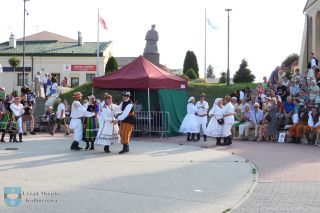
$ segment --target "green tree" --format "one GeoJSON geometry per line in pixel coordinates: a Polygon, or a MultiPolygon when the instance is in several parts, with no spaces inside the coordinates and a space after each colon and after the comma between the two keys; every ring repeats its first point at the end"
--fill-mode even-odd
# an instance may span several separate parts
{"type": "Polygon", "coordinates": [[[186,76],[190,79],[192,80],[197,79],[197,76],[195,72],[191,67],[190,69],[189,69],[185,72],[185,76],[186,76]]]}
{"type": "Polygon", "coordinates": [[[252,74],[250,69],[248,69],[248,63],[244,58],[241,62],[241,63],[238,70],[234,75],[233,82],[236,83],[251,83],[255,80],[255,76],[252,74]]]}
{"type": "Polygon", "coordinates": [[[227,73],[225,72],[221,72],[221,75],[219,79],[219,83],[226,83],[227,79],[227,73]]]}
{"type": "Polygon", "coordinates": [[[215,76],[214,69],[212,65],[209,65],[207,69],[206,76],[208,78],[215,78],[215,76]]]}
{"type": "Polygon", "coordinates": [[[295,53],[294,53],[292,55],[291,53],[288,57],[287,55],[286,59],[282,62],[281,66],[287,68],[291,68],[291,66],[295,61],[299,60],[299,55],[295,53]]]}
{"type": "Polygon", "coordinates": [[[116,57],[111,56],[108,60],[105,67],[105,74],[110,73],[108,72],[112,72],[118,70],[118,64],[115,58],[116,57]]]}
{"type": "MultiPolygon", "coordinates": [[[[13,68],[14,74],[15,75],[16,68],[19,67],[20,63],[20,59],[16,57],[10,57],[8,61],[11,67],[13,68]]],[[[15,78],[14,76],[13,85],[13,89],[14,91],[15,82],[15,78]]]]}
{"type": "Polygon", "coordinates": [[[199,78],[199,69],[198,65],[197,58],[193,51],[188,50],[186,53],[186,55],[184,61],[183,67],[183,71],[184,75],[191,67],[193,69],[196,74],[197,78],[199,78]]]}

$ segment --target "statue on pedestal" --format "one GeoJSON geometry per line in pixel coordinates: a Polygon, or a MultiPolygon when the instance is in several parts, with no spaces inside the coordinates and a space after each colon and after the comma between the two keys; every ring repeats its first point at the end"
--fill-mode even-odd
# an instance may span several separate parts
{"type": "Polygon", "coordinates": [[[157,40],[158,42],[159,37],[158,33],[155,29],[155,25],[154,23],[151,27],[151,28],[147,33],[145,37],[146,43],[145,50],[144,48],[144,53],[158,53],[157,40]]]}

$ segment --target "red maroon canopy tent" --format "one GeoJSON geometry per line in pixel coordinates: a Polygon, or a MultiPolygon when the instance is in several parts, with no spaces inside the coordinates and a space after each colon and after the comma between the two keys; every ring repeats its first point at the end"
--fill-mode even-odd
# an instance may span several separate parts
{"type": "Polygon", "coordinates": [[[123,67],[117,71],[100,77],[95,77],[93,80],[93,87],[97,88],[112,89],[134,89],[138,90],[147,89],[153,90],[160,89],[170,89],[183,90],[187,89],[187,80],[184,79],[170,73],[160,68],[153,64],[142,56],[140,56],[129,64],[123,67]]]}

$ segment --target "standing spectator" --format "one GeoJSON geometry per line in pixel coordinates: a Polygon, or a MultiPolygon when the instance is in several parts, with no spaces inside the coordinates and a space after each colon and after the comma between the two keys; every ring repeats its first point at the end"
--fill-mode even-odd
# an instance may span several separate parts
{"type": "Polygon", "coordinates": [[[269,82],[270,82],[273,88],[275,88],[277,85],[280,79],[279,76],[280,76],[279,74],[280,70],[281,70],[279,66],[277,66],[274,71],[273,70],[269,78],[269,82]]]}
{"type": "Polygon", "coordinates": [[[50,92],[50,96],[56,93],[58,86],[56,78],[52,78],[52,83],[50,92]]]}
{"type": "Polygon", "coordinates": [[[65,136],[70,135],[70,131],[68,125],[66,124],[65,115],[65,106],[62,102],[60,98],[59,97],[56,101],[56,102],[58,105],[58,106],[56,114],[56,120],[52,133],[53,135],[57,129],[57,128],[59,124],[64,126],[65,134],[66,132],[65,136]]]}
{"type": "Polygon", "coordinates": [[[46,93],[47,91],[47,87],[48,75],[46,72],[44,76],[42,79],[42,83],[44,91],[45,98],[46,97],[47,97],[46,93]]]}
{"type": "Polygon", "coordinates": [[[64,87],[68,87],[68,81],[66,76],[65,76],[61,83],[61,86],[64,87]]]}
{"type": "Polygon", "coordinates": [[[49,97],[51,94],[51,84],[52,86],[51,76],[52,75],[48,74],[47,81],[46,86],[47,84],[46,93],[46,97],[49,97]]]}
{"type": "Polygon", "coordinates": [[[315,103],[315,99],[316,99],[318,95],[319,97],[319,86],[317,85],[315,80],[313,80],[312,79],[311,84],[309,88],[309,95],[310,101],[313,105],[315,103]]]}
{"type": "Polygon", "coordinates": [[[294,81],[292,81],[292,86],[290,88],[290,95],[294,97],[300,96],[299,95],[300,91],[300,87],[298,82],[294,81]]]}
{"type": "Polygon", "coordinates": [[[320,66],[318,64],[318,60],[315,56],[315,53],[313,52],[310,53],[311,57],[311,63],[310,61],[311,64],[311,68],[313,65],[320,66]]]}
{"type": "Polygon", "coordinates": [[[267,129],[267,135],[268,141],[276,141],[277,135],[277,120],[276,116],[277,110],[277,102],[276,98],[272,98],[270,101],[269,105],[267,108],[267,114],[266,118],[268,122],[267,129]]]}
{"type": "Polygon", "coordinates": [[[33,83],[34,81],[34,88],[35,92],[38,97],[41,97],[41,81],[40,72],[37,72],[37,74],[34,78],[33,83]]]}
{"type": "Polygon", "coordinates": [[[143,111],[142,110],[142,106],[137,99],[134,101],[134,109],[136,113],[143,111]]]}
{"type": "Polygon", "coordinates": [[[250,116],[249,120],[250,122],[249,129],[250,127],[255,129],[255,136],[253,140],[254,141],[258,139],[258,134],[260,126],[261,125],[264,118],[264,114],[262,110],[259,109],[259,103],[255,103],[254,106],[254,110],[250,112],[250,116]]]}
{"type": "Polygon", "coordinates": [[[311,69],[308,70],[306,77],[307,81],[307,85],[310,86],[312,80],[315,80],[315,72],[318,67],[315,65],[314,64],[311,68],[311,69]]]}
{"type": "Polygon", "coordinates": [[[269,88],[267,78],[265,75],[263,78],[263,82],[261,83],[264,90],[268,89],[269,88]]]}
{"type": "Polygon", "coordinates": [[[23,95],[25,96],[22,96],[22,99],[20,103],[23,105],[24,109],[24,114],[22,116],[22,123],[23,135],[27,135],[26,128],[26,124],[29,120],[30,124],[30,134],[34,135],[36,134],[34,130],[34,123],[33,110],[33,106],[31,102],[27,100],[27,95],[23,95]]]}

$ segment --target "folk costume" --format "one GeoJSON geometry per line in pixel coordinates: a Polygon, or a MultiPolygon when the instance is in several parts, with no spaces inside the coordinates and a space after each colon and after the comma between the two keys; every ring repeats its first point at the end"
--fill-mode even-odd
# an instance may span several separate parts
{"type": "MultiPolygon", "coordinates": [[[[203,132],[207,129],[206,128],[208,120],[207,115],[209,107],[208,102],[204,100],[201,100],[197,102],[196,103],[197,112],[196,113],[199,126],[199,130],[202,131],[204,139],[204,141],[207,141],[207,137],[205,133],[203,132]]],[[[203,92],[200,96],[200,98],[204,98],[205,96],[205,94],[203,92]]],[[[197,140],[200,140],[200,131],[197,135],[197,140]]]]}
{"type": "Polygon", "coordinates": [[[12,96],[8,96],[6,100],[4,101],[4,105],[2,111],[3,112],[2,115],[0,123],[0,130],[2,133],[1,142],[4,142],[5,133],[9,133],[10,137],[9,143],[10,142],[16,142],[16,138],[14,138],[14,136],[16,133],[16,123],[15,118],[10,107],[10,106],[13,102],[13,98],[12,96]]]}
{"type": "MultiPolygon", "coordinates": [[[[297,120],[293,119],[294,121],[294,125],[290,126],[288,130],[288,133],[291,138],[291,142],[296,143],[300,143],[300,140],[304,133],[304,129],[309,129],[308,122],[308,120],[309,116],[307,112],[299,112],[298,114],[298,118],[297,120]]],[[[305,134],[308,142],[310,141],[309,134],[305,134]]]]}
{"type": "Polygon", "coordinates": [[[196,133],[197,135],[200,131],[200,127],[196,115],[197,109],[194,103],[195,98],[194,97],[190,97],[188,101],[187,108],[187,113],[182,122],[180,127],[179,132],[188,134],[187,139],[187,141],[196,141],[195,136],[196,133]]]}
{"type": "Polygon", "coordinates": [[[208,126],[205,131],[205,134],[210,137],[215,137],[216,139],[216,145],[222,145],[221,141],[221,137],[224,137],[223,131],[224,127],[224,124],[219,124],[218,121],[219,119],[223,119],[224,111],[224,109],[222,105],[220,106],[217,104],[223,100],[221,98],[217,98],[214,103],[214,104],[212,108],[209,112],[209,115],[211,118],[209,122],[208,126]]]}
{"type": "Polygon", "coordinates": [[[112,143],[119,142],[120,142],[119,127],[117,123],[115,123],[111,122],[115,120],[115,115],[116,115],[119,108],[117,105],[113,104],[107,105],[104,101],[101,110],[100,117],[102,124],[103,125],[99,126],[99,130],[96,139],[95,144],[99,144],[104,145],[104,151],[108,153],[110,153],[110,151],[109,147],[112,143]]]}
{"type": "Polygon", "coordinates": [[[71,117],[70,125],[70,129],[73,129],[74,133],[74,137],[73,135],[74,140],[72,144],[71,145],[70,149],[74,150],[78,150],[78,151],[82,149],[83,148],[79,147],[79,143],[82,141],[83,135],[83,129],[82,118],[85,116],[94,116],[94,113],[90,112],[87,112],[86,108],[85,108],[81,105],[80,100],[82,97],[82,96],[81,92],[75,92],[73,96],[75,100],[74,101],[72,104],[71,109],[71,113],[70,117],[71,117]]]}
{"type": "MultiPolygon", "coordinates": [[[[14,117],[13,123],[15,120],[19,136],[19,142],[23,142],[22,139],[22,132],[23,134],[22,125],[22,115],[25,113],[23,105],[20,103],[20,97],[14,97],[15,101],[14,103],[11,104],[10,103],[10,108],[14,117]],[[15,102],[17,101],[19,101],[19,103],[17,104],[15,102]]],[[[13,140],[13,142],[17,142],[16,137],[16,132],[13,128],[11,133],[13,140]]]]}
{"type": "Polygon", "coordinates": [[[99,126],[97,116],[98,111],[99,113],[99,105],[96,103],[95,98],[93,95],[88,97],[92,102],[86,107],[86,111],[89,112],[93,113],[93,115],[89,114],[89,117],[85,116],[83,124],[83,131],[84,129],[83,136],[83,141],[87,142],[86,143],[86,147],[85,148],[86,150],[89,149],[89,141],[91,144],[90,150],[94,150],[94,142],[96,138],[98,132],[99,126]]]}
{"type": "Polygon", "coordinates": [[[131,96],[129,91],[125,91],[121,94],[124,98],[120,105],[122,113],[117,117],[116,121],[120,121],[120,132],[121,144],[123,145],[123,149],[119,152],[119,154],[123,154],[124,153],[129,152],[129,143],[135,122],[135,118],[134,107],[133,103],[130,99],[130,95],[131,96]]]}
{"type": "MultiPolygon", "coordinates": [[[[224,144],[226,145],[230,145],[232,144],[232,140],[231,129],[234,122],[234,108],[231,102],[230,103],[231,98],[229,97],[230,99],[228,103],[224,106],[224,125],[223,129],[224,139],[224,144]]],[[[226,100],[226,97],[225,98],[226,100]]]]}
{"type": "Polygon", "coordinates": [[[308,121],[308,126],[304,127],[304,131],[307,138],[308,144],[312,144],[312,143],[314,140],[314,138],[318,129],[320,129],[320,117],[317,111],[316,113],[313,112],[309,112],[308,121]]]}

